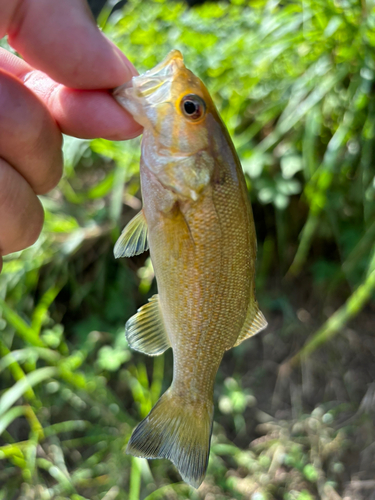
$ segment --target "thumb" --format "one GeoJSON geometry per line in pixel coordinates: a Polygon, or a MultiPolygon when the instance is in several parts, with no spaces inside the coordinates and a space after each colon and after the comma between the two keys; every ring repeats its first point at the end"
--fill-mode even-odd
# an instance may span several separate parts
{"type": "Polygon", "coordinates": [[[100,32],[93,18],[85,0],[65,0],[61,1],[41,0],[21,0],[17,2],[9,2],[9,0],[0,0],[0,11],[8,9],[8,15],[0,19],[0,37],[2,32],[7,32],[9,42],[23,57],[30,65],[48,74],[52,79],[69,87],[87,89],[113,88],[129,80],[137,73],[135,69],[122,52],[100,32]],[[14,11],[10,12],[9,4],[14,6],[14,11]]]}

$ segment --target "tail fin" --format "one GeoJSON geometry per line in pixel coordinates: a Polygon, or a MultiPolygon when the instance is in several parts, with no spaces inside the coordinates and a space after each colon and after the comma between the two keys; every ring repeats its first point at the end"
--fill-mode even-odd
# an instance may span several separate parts
{"type": "Polygon", "coordinates": [[[184,399],[173,393],[173,389],[169,388],[162,396],[147,416],[135,429],[128,444],[126,452],[132,455],[149,459],[162,458],[167,458],[178,468],[183,480],[195,488],[199,487],[205,476],[208,462],[212,429],[213,405],[211,401],[189,403],[184,399]]]}

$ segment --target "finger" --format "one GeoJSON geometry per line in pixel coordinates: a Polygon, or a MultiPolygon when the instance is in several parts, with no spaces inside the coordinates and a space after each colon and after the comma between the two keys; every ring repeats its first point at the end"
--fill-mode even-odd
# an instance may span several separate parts
{"type": "Polygon", "coordinates": [[[26,247],[32,245],[38,237],[42,228],[44,216],[42,205],[30,186],[22,176],[10,165],[5,161],[0,158],[0,255],[4,256],[10,253],[21,250],[26,247]]]}
{"type": "Polygon", "coordinates": [[[0,156],[15,167],[18,171],[27,181],[36,193],[41,194],[47,192],[57,184],[62,174],[62,156],[61,149],[62,139],[61,134],[55,122],[42,102],[16,78],[8,73],[0,70],[0,156]]]}
{"type": "Polygon", "coordinates": [[[42,72],[36,71],[19,58],[0,48],[0,66],[13,74],[23,81],[45,104],[62,131],[66,134],[88,139],[98,137],[113,140],[124,140],[138,136],[143,129],[113,98],[107,91],[82,91],[69,89],[55,82],[42,72]]]}
{"type": "Polygon", "coordinates": [[[74,136],[87,139],[101,137],[110,140],[121,140],[128,139],[138,136],[143,128],[135,121],[131,115],[121,108],[108,91],[78,90],[70,89],[54,82],[41,72],[35,71],[27,77],[26,85],[34,91],[47,106],[63,133],[74,136]]]}
{"type": "Polygon", "coordinates": [[[129,80],[137,72],[122,52],[99,31],[85,1],[79,0],[52,1],[48,0],[20,0],[14,3],[7,0],[1,0],[0,5],[7,3],[15,5],[13,11],[8,6],[8,14],[0,20],[0,37],[2,36],[1,29],[8,32],[9,43],[25,58],[30,65],[48,74],[52,79],[69,87],[84,89],[113,88],[129,80]]]}
{"type": "MultiPolygon", "coordinates": [[[[16,76],[21,79],[27,74],[34,70],[32,67],[19,57],[16,56],[12,53],[5,49],[0,47],[0,68],[16,76]]],[[[1,6],[1,0],[0,1],[0,8],[1,6]]]]}

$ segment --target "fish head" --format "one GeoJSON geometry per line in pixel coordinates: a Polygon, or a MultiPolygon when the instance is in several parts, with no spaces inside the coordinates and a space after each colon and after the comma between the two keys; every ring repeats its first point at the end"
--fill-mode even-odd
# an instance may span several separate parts
{"type": "Polygon", "coordinates": [[[164,60],[152,69],[139,76],[133,77],[131,81],[119,87],[113,91],[114,98],[144,127],[146,132],[154,137],[154,142],[158,142],[158,148],[168,152],[172,155],[190,155],[207,148],[209,140],[209,133],[207,127],[207,116],[213,116],[216,121],[220,120],[213,102],[206,88],[199,78],[186,68],[182,55],[178,50],[172,50],[164,60]]]}

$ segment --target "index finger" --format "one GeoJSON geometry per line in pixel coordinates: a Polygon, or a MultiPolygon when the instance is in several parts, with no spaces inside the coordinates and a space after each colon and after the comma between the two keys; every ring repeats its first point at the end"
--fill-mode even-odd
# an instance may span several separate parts
{"type": "Polygon", "coordinates": [[[80,89],[106,89],[119,86],[138,73],[122,52],[99,31],[85,1],[73,0],[56,1],[46,0],[22,0],[14,3],[7,0],[0,0],[0,10],[6,14],[0,17],[0,39],[7,31],[9,42],[24,58],[30,65],[48,74],[52,79],[69,87],[80,89]]]}

